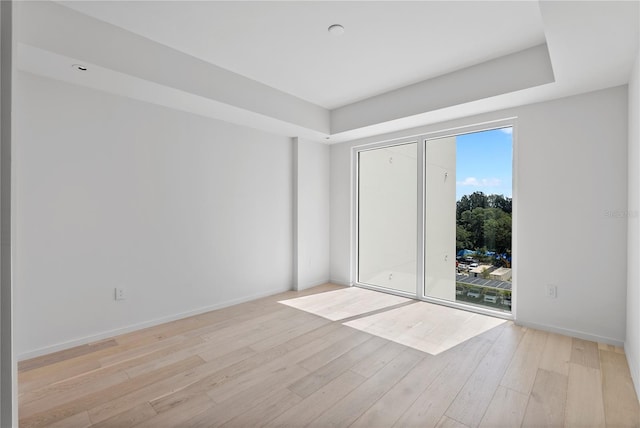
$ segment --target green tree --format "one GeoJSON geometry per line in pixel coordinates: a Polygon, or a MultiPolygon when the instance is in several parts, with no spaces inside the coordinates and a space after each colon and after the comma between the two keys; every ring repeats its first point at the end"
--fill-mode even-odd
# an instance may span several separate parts
{"type": "Polygon", "coordinates": [[[472,210],[476,208],[487,208],[488,206],[488,199],[486,195],[482,192],[474,192],[469,196],[471,203],[471,208],[472,210]]]}
{"type": "Polygon", "coordinates": [[[484,240],[485,242],[484,233],[485,209],[480,207],[469,211],[462,212],[461,224],[470,234],[471,241],[473,250],[484,246],[484,240]]]}
{"type": "Polygon", "coordinates": [[[471,233],[461,225],[456,225],[456,253],[460,251],[465,249],[469,249],[473,248],[473,244],[471,240],[471,233]]]}
{"type": "Polygon", "coordinates": [[[490,278],[490,274],[489,269],[484,269],[481,274],[481,277],[484,279],[488,279],[490,278]]]}
{"type": "Polygon", "coordinates": [[[511,249],[511,215],[497,208],[490,208],[485,211],[485,220],[483,226],[485,244],[490,250],[495,251],[501,254],[511,249]]]}
{"type": "Polygon", "coordinates": [[[493,208],[497,208],[505,212],[510,214],[512,211],[512,199],[501,195],[496,195],[495,194],[487,196],[487,203],[488,207],[493,208]]]}
{"type": "Polygon", "coordinates": [[[470,195],[463,195],[457,203],[456,215],[456,219],[460,220],[463,212],[467,211],[471,211],[477,208],[486,208],[489,204],[488,197],[482,192],[475,192],[470,195]]]}
{"type": "Polygon", "coordinates": [[[463,249],[473,249],[481,251],[494,251],[501,254],[510,251],[511,247],[512,227],[511,209],[512,205],[511,199],[500,195],[486,195],[480,191],[472,194],[463,196],[457,205],[456,251],[463,249]]]}

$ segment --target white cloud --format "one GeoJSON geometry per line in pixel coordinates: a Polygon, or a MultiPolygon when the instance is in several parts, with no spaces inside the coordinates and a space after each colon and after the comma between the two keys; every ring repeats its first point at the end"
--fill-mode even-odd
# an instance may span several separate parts
{"type": "Polygon", "coordinates": [[[512,135],[513,129],[512,127],[508,127],[504,128],[500,128],[499,130],[504,133],[510,135],[512,135]]]}
{"type": "Polygon", "coordinates": [[[467,186],[478,186],[480,185],[478,180],[474,177],[467,177],[465,180],[456,182],[458,185],[467,186]]]}
{"type": "Polygon", "coordinates": [[[458,181],[457,184],[461,186],[485,187],[493,187],[500,186],[501,180],[497,178],[486,178],[478,179],[474,177],[467,177],[462,181],[458,181]]]}

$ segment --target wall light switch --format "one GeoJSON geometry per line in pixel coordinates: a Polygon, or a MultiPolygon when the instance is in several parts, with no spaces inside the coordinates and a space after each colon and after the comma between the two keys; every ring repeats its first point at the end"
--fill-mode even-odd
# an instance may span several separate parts
{"type": "Polygon", "coordinates": [[[125,292],[124,288],[115,288],[115,300],[124,300],[125,298],[125,292]]]}

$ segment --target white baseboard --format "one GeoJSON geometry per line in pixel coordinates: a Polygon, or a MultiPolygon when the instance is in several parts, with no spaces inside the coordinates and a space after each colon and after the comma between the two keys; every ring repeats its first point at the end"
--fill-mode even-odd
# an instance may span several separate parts
{"type": "Polygon", "coordinates": [[[335,279],[330,279],[329,282],[333,284],[350,287],[352,284],[350,282],[346,281],[339,280],[335,279]]]}
{"type": "Polygon", "coordinates": [[[579,331],[547,325],[528,322],[523,322],[515,319],[515,324],[526,327],[549,332],[556,333],[585,340],[622,347],[625,344],[622,340],[601,336],[579,331]]]}
{"type": "Polygon", "coordinates": [[[18,361],[29,359],[78,346],[87,344],[134,331],[185,318],[227,307],[291,290],[290,286],[275,289],[215,304],[176,314],[138,323],[128,326],[114,329],[60,343],[26,352],[17,356],[18,361]]]}
{"type": "Polygon", "coordinates": [[[309,282],[311,283],[303,284],[298,284],[296,288],[296,291],[300,291],[308,289],[317,286],[329,283],[331,281],[325,278],[320,280],[309,282]]]}

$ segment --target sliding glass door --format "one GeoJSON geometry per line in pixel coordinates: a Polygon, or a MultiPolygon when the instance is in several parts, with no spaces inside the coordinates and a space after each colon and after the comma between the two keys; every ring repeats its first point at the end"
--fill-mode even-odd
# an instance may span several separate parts
{"type": "Polygon", "coordinates": [[[512,126],[506,126],[498,129],[432,137],[425,136],[413,141],[355,149],[356,185],[356,283],[418,298],[508,313],[511,309],[512,277],[512,126]]]}

